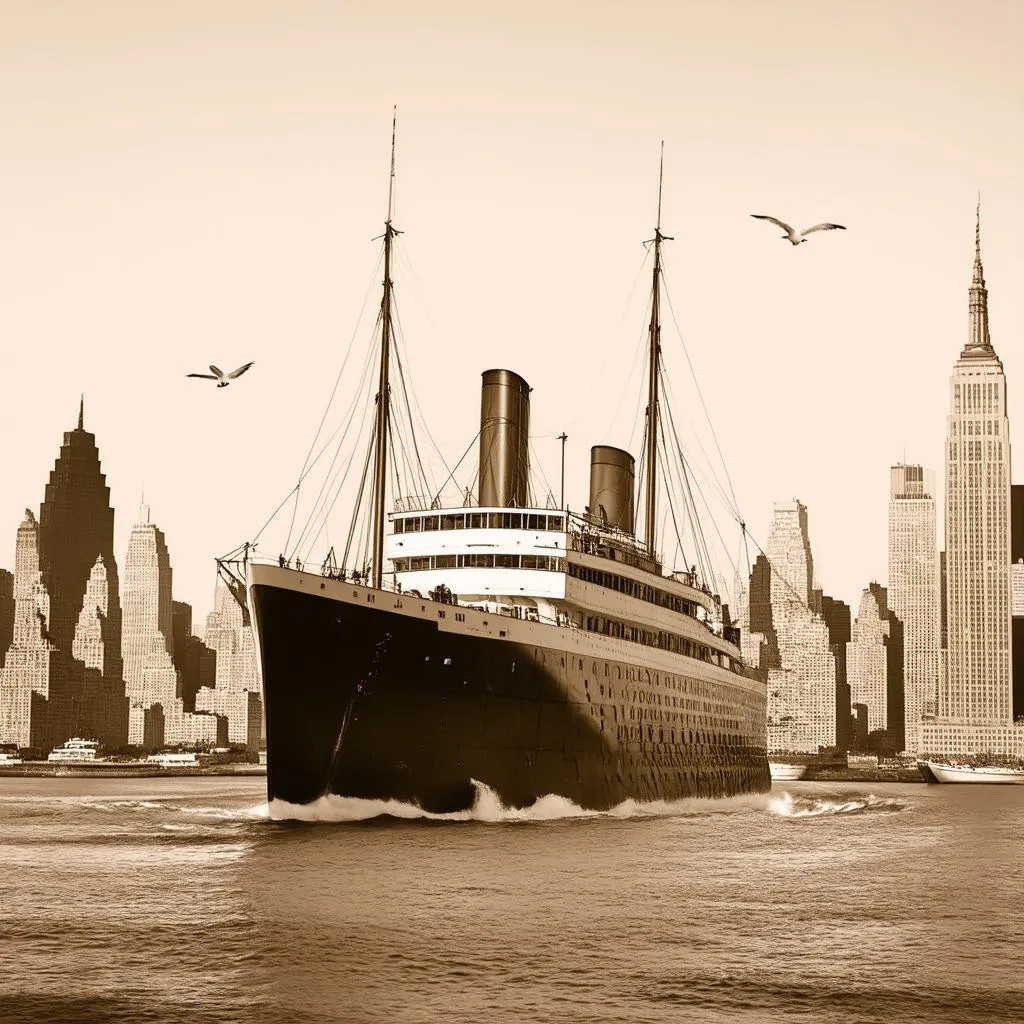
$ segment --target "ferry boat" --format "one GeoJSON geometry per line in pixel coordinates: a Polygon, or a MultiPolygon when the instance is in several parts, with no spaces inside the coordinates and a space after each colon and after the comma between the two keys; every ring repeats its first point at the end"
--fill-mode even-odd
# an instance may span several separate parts
{"type": "Polygon", "coordinates": [[[19,765],[23,763],[22,758],[16,753],[4,751],[0,751],[0,767],[11,765],[19,765]]]}
{"type": "Polygon", "coordinates": [[[218,566],[254,623],[265,699],[268,800],[302,805],[330,795],[409,802],[435,813],[470,809],[483,785],[507,806],[526,807],[545,794],[558,794],[588,809],[608,809],[627,799],[646,801],[765,792],[772,786],[766,754],[766,689],[763,677],[743,663],[738,631],[710,586],[710,572],[666,571],[655,546],[661,441],[682,454],[662,398],[660,292],[662,271],[661,174],[654,238],[645,438],[644,536],[637,535],[634,513],[635,459],[628,451],[601,445],[591,448],[589,506],[580,512],[529,501],[530,385],[511,369],[482,372],[478,492],[454,507],[386,500],[391,421],[392,248],[396,234],[389,204],[383,237],[384,281],[380,315],[381,351],[373,436],[365,460],[372,521],[366,569],[338,570],[331,554],[319,569],[281,555],[270,565],[244,547],[241,573],[229,555],[218,566]]]}
{"type": "Polygon", "coordinates": [[[1024,785],[1024,769],[1001,766],[976,766],[960,764],[950,764],[920,759],[917,763],[918,769],[925,781],[931,783],[1002,784],[1011,784],[1024,785]]]}
{"type": "Polygon", "coordinates": [[[61,746],[50,751],[47,760],[51,762],[75,763],[94,762],[104,760],[98,757],[99,745],[98,741],[79,738],[73,738],[68,740],[61,746]]]}

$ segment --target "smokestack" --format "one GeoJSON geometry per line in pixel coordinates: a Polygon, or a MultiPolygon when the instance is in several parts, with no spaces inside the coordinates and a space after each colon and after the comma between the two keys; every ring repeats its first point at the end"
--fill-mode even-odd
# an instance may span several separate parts
{"type": "Polygon", "coordinates": [[[600,517],[602,506],[609,525],[632,535],[634,531],[634,457],[627,452],[614,447],[597,445],[591,448],[590,491],[590,514],[600,517]]]}
{"type": "Polygon", "coordinates": [[[482,373],[480,449],[478,501],[481,506],[502,507],[525,507],[528,503],[529,455],[529,385],[517,374],[509,370],[493,369],[482,373]]]}

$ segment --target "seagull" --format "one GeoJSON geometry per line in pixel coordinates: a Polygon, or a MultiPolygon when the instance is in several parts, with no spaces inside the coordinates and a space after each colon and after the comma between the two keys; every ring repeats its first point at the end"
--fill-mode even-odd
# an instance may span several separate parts
{"type": "Polygon", "coordinates": [[[216,366],[211,364],[209,369],[213,372],[209,374],[199,373],[190,373],[185,376],[190,377],[208,379],[213,379],[218,381],[217,388],[226,387],[234,379],[238,377],[255,364],[253,360],[244,364],[232,372],[225,375],[222,370],[216,366]]]}
{"type": "Polygon", "coordinates": [[[765,215],[751,215],[752,217],[768,221],[783,229],[787,233],[783,237],[795,246],[807,240],[806,236],[812,232],[823,230],[846,230],[845,226],[839,224],[827,222],[817,224],[798,233],[789,225],[771,216],[765,215]]]}

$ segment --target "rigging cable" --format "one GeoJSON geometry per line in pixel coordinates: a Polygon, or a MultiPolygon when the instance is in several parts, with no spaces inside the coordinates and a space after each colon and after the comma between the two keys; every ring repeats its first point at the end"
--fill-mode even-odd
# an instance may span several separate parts
{"type": "Polygon", "coordinates": [[[371,433],[370,443],[367,447],[367,453],[362,474],[342,560],[342,566],[347,568],[349,555],[356,526],[371,462],[371,457],[374,451],[376,436],[376,421],[374,421],[371,433]]]}
{"type": "MultiPolygon", "coordinates": [[[[417,441],[412,406],[409,396],[403,362],[400,350],[400,345],[395,344],[395,356],[405,405],[409,420],[409,427],[416,459],[426,492],[430,492],[432,488],[424,468],[417,441]]],[[[393,315],[395,324],[398,329],[396,333],[404,346],[404,333],[401,328],[401,323],[396,305],[393,309],[393,315]]],[[[433,440],[425,420],[421,416],[425,432],[440,455],[440,451],[433,440]]],[[[445,459],[441,456],[443,465],[445,459]]]]}
{"type": "Polygon", "coordinates": [[[733,487],[726,463],[720,447],[714,427],[709,414],[694,370],[693,365],[674,311],[667,285],[664,292],[673,322],[693,378],[700,402],[711,431],[726,477],[733,500],[734,506],[738,507],[733,487]]]}
{"type": "MultiPolygon", "coordinates": [[[[467,448],[447,477],[433,498],[431,504],[435,501],[439,499],[441,491],[444,487],[453,477],[455,472],[472,449],[480,435],[482,428],[479,428],[467,448]]],[[[474,476],[471,486],[476,480],[476,473],[474,476]]]]}
{"type": "MultiPolygon", "coordinates": [[[[252,543],[254,547],[262,534],[285,505],[297,491],[302,482],[312,471],[341,429],[340,424],[325,443],[297,483],[288,493],[257,533],[252,543]]],[[[338,456],[336,451],[335,458],[338,456]]]]}
{"type": "MultiPolygon", "coordinates": [[[[541,481],[546,489],[548,494],[553,496],[553,492],[550,484],[546,477],[535,446],[528,441],[529,447],[535,458],[535,463],[537,467],[537,471],[541,477],[541,481]]],[[[533,507],[539,507],[539,502],[538,505],[533,507]]]]}
{"type": "MultiPolygon", "coordinates": [[[[668,403],[664,403],[667,407],[667,418],[672,434],[679,460],[681,488],[685,510],[690,523],[695,545],[698,562],[709,586],[715,582],[709,577],[712,570],[711,560],[700,516],[698,515],[686,459],[675,428],[671,407],[668,403]]],[[[659,425],[667,446],[667,426],[659,408],[659,425]]],[[[709,515],[714,523],[715,518],[705,500],[709,515]]],[[[664,382],[664,371],[661,378],[664,382]]]]}
{"type": "Polygon", "coordinates": [[[309,458],[315,446],[334,400],[340,381],[352,351],[355,340],[358,334],[370,295],[376,282],[377,273],[382,261],[383,255],[382,250],[378,256],[356,323],[340,368],[334,382],[326,407],[300,471],[299,479],[294,489],[295,503],[284,548],[287,552],[298,506],[298,491],[304,476],[309,458]]]}
{"type": "Polygon", "coordinates": [[[578,422],[580,410],[587,405],[608,363],[611,353],[618,350],[616,340],[619,336],[631,302],[636,291],[638,283],[647,266],[651,251],[649,246],[644,245],[644,255],[615,328],[611,333],[611,338],[605,349],[605,355],[599,370],[592,380],[590,387],[577,404],[571,418],[566,425],[566,429],[574,425],[578,422]]]}
{"type": "MultiPolygon", "coordinates": [[[[427,425],[427,421],[422,411],[415,388],[411,388],[412,398],[416,410],[427,434],[428,439],[447,471],[448,467],[443,454],[433,438],[427,425]]],[[[419,281],[413,266],[405,251],[408,247],[408,243],[402,249],[398,250],[399,259],[403,261],[415,288],[419,291],[419,281]]],[[[420,296],[428,320],[439,335],[428,305],[423,299],[421,291],[420,296]]],[[[442,348],[450,348],[450,346],[442,346],[442,348]]]]}
{"type": "MultiPolygon", "coordinates": [[[[333,499],[325,510],[321,510],[320,503],[337,478],[337,470],[332,478],[331,473],[337,462],[343,445],[359,408],[359,402],[353,402],[347,420],[335,430],[331,440],[341,431],[341,436],[335,449],[335,453],[325,473],[324,480],[293,550],[297,550],[303,543],[315,520],[321,515],[327,516],[333,504],[333,499]]],[[[366,360],[357,391],[364,394],[364,408],[372,391],[364,386],[373,365],[377,345],[371,345],[368,350],[366,360]]],[[[355,444],[344,472],[343,480],[347,473],[356,449],[355,444]]]]}

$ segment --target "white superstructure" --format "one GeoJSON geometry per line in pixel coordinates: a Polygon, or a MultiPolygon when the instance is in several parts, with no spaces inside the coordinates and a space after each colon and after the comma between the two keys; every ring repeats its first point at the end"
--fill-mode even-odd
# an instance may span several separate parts
{"type": "Polygon", "coordinates": [[[61,746],[50,752],[47,759],[51,762],[92,762],[103,759],[98,757],[99,741],[74,738],[68,740],[61,746]]]}
{"type": "Polygon", "coordinates": [[[452,604],[641,643],[740,672],[741,656],[737,645],[725,636],[719,600],[698,586],[690,573],[651,576],[659,568],[630,535],[598,525],[590,517],[541,509],[472,508],[392,514],[392,533],[385,538],[385,555],[393,564],[395,589],[401,593],[446,596],[452,604]]]}

